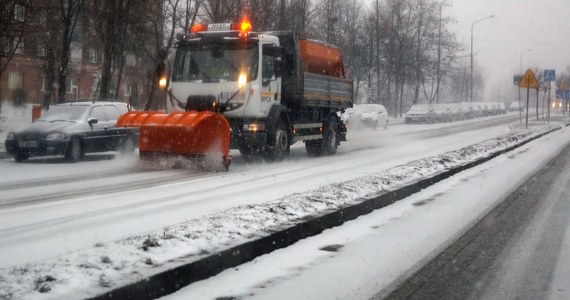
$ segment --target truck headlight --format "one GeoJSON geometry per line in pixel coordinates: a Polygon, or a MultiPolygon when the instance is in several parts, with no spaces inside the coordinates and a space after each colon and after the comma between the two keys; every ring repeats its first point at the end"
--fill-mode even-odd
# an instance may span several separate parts
{"type": "Polygon", "coordinates": [[[11,140],[15,139],[15,134],[13,132],[9,132],[6,137],[6,140],[11,140]]]}
{"type": "Polygon", "coordinates": [[[60,132],[56,132],[58,133],[52,133],[47,135],[46,140],[63,140],[65,138],[65,134],[60,132]]]}

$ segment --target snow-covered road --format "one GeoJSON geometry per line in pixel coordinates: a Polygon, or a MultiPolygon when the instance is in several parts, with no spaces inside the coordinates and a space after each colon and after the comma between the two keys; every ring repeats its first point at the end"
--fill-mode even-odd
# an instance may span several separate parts
{"type": "MultiPolygon", "coordinates": [[[[335,196],[330,188],[365,189],[359,192],[360,197],[373,193],[359,181],[352,188],[345,184],[358,178],[385,181],[374,177],[389,170],[397,170],[411,161],[410,167],[396,171],[398,175],[387,182],[411,175],[431,163],[420,159],[430,156],[436,171],[415,174],[421,178],[445,169],[445,161],[465,161],[486,156],[486,146],[495,147],[491,139],[479,148],[468,147],[442,160],[438,155],[499,136],[509,145],[527,133],[504,136],[515,127],[520,127],[514,115],[468,121],[451,124],[395,126],[387,131],[366,130],[350,132],[350,142],[344,144],[337,156],[307,159],[301,144],[293,148],[291,158],[281,163],[243,162],[238,153],[230,173],[204,174],[191,169],[148,171],[138,169],[136,157],[93,156],[78,164],[61,164],[59,159],[34,159],[22,164],[2,160],[1,171],[7,170],[0,182],[2,199],[0,211],[0,252],[2,259],[0,270],[7,271],[4,281],[0,275],[0,287],[8,288],[7,292],[24,295],[38,288],[38,280],[45,281],[51,286],[57,282],[57,291],[47,294],[36,294],[40,299],[75,294],[73,286],[86,285],[92,288],[84,295],[93,295],[107,288],[123,284],[165,268],[182,257],[203,251],[207,254],[234,243],[218,233],[238,231],[238,236],[247,238],[256,228],[269,226],[273,221],[251,209],[277,199],[293,199],[289,205],[295,206],[297,197],[321,198],[319,191],[335,196]],[[176,246],[168,241],[176,229],[171,225],[181,223],[181,228],[193,228],[180,236],[183,245],[176,246]],[[158,248],[146,252],[145,243],[154,247],[152,237],[158,234],[167,240],[159,242],[158,248]],[[222,220],[223,224],[210,224],[217,227],[199,234],[211,220],[222,220]],[[81,283],[83,276],[92,277],[94,273],[99,282],[81,283]],[[254,218],[261,217],[251,228],[243,220],[254,218]],[[133,278],[123,276],[132,271],[137,275],[133,278]],[[230,215],[245,208],[244,214],[230,215]],[[19,279],[20,270],[25,278],[19,279]],[[47,274],[39,278],[35,274],[47,274]]],[[[544,126],[537,126],[537,133],[544,131],[544,126]]],[[[377,189],[383,185],[370,183],[377,189]]]]}
{"type": "Polygon", "coordinates": [[[138,169],[136,157],[119,157],[100,160],[94,157],[77,164],[63,164],[57,159],[33,159],[21,165],[11,160],[0,161],[0,266],[4,267],[45,260],[64,253],[133,235],[159,230],[163,227],[240,205],[261,203],[295,193],[373,173],[423,157],[435,155],[507,133],[510,129],[508,124],[517,119],[514,114],[500,117],[480,119],[449,124],[392,126],[389,130],[368,130],[349,132],[349,141],[342,144],[336,156],[308,159],[301,144],[293,146],[291,158],[279,163],[242,162],[238,153],[234,153],[235,161],[228,173],[204,174],[191,169],[145,171],[138,169]]]}
{"type": "MultiPolygon", "coordinates": [[[[193,284],[172,295],[161,298],[167,300],[192,299],[380,299],[388,294],[395,286],[438,254],[470,228],[523,182],[540,169],[570,143],[570,128],[564,128],[481,165],[455,175],[408,198],[332,229],[325,230],[322,234],[302,240],[292,246],[278,250],[235,268],[227,270],[213,277],[193,284]]],[[[558,289],[557,294],[567,298],[569,292],[558,289]]]]}

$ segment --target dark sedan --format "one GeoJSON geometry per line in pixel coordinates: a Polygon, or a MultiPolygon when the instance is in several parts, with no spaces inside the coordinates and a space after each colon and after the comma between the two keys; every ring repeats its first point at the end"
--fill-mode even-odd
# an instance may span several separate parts
{"type": "Polygon", "coordinates": [[[118,117],[128,111],[127,104],[118,102],[97,101],[95,102],[74,102],[52,105],[48,111],[44,113],[42,117],[33,123],[8,133],[5,143],[6,149],[9,154],[13,155],[16,161],[22,161],[27,159],[31,156],[56,155],[64,155],[68,161],[79,161],[85,153],[94,152],[117,151],[132,152],[138,143],[138,130],[131,128],[121,128],[114,126],[118,117]]]}

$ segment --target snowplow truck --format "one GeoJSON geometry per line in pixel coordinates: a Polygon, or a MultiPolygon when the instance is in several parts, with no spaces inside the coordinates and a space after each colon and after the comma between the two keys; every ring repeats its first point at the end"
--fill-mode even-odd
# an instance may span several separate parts
{"type": "Polygon", "coordinates": [[[271,160],[282,160],[289,152],[292,144],[303,140],[308,156],[334,155],[341,141],[346,141],[346,127],[339,118],[340,113],[345,109],[353,106],[353,85],[351,80],[346,79],[341,52],[337,48],[314,40],[295,38],[291,32],[252,32],[250,23],[244,22],[240,24],[225,24],[193,25],[190,34],[178,40],[175,58],[167,88],[167,113],[153,112],[130,112],[117,121],[119,126],[140,126],[139,148],[141,159],[162,155],[176,155],[192,158],[216,160],[227,169],[230,162],[229,149],[238,149],[244,157],[262,156],[271,160]]]}

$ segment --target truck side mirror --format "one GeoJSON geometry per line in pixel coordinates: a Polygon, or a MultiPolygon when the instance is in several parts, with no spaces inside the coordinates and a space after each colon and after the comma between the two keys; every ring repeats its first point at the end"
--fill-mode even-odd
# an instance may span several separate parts
{"type": "Polygon", "coordinates": [[[286,74],[285,73],[286,68],[285,61],[283,60],[275,60],[274,63],[274,75],[277,77],[281,77],[286,74]]]}

